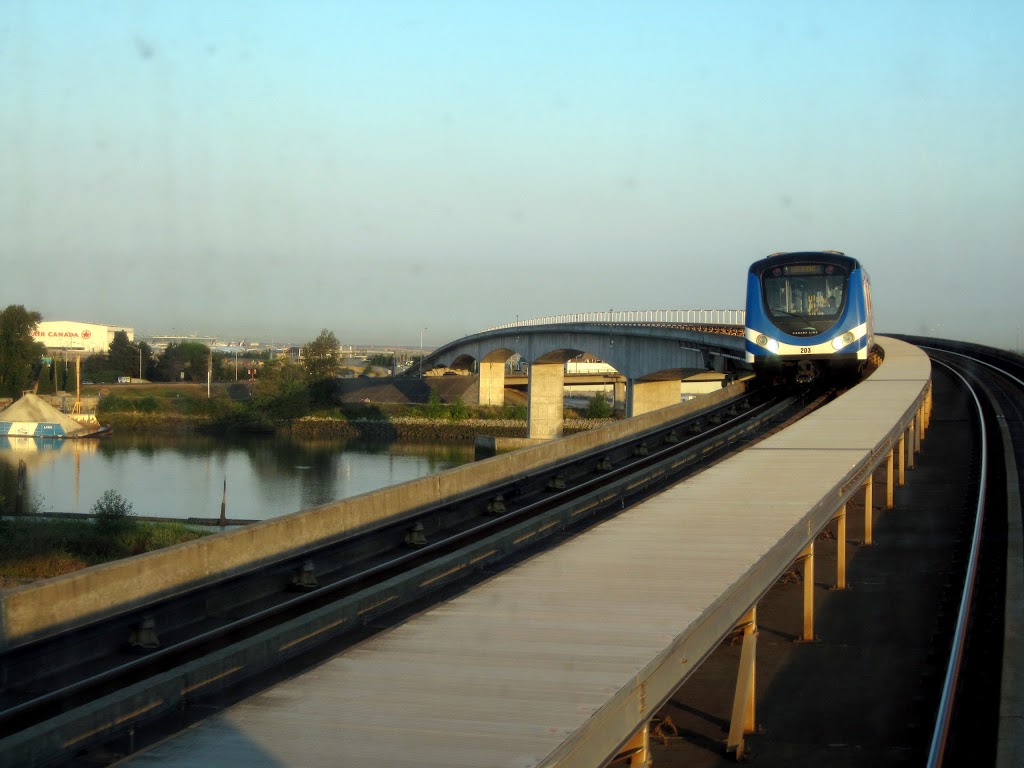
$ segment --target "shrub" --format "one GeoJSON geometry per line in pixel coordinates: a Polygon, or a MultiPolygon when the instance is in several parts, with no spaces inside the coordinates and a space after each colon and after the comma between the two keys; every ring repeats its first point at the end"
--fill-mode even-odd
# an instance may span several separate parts
{"type": "Polygon", "coordinates": [[[114,536],[126,532],[134,526],[132,504],[115,491],[108,489],[90,510],[95,517],[95,524],[98,532],[110,536],[114,536]]]}
{"type": "Polygon", "coordinates": [[[513,406],[504,406],[504,418],[522,421],[526,421],[528,414],[527,407],[524,405],[517,405],[513,406]]]}
{"type": "Polygon", "coordinates": [[[612,413],[612,408],[606,397],[603,393],[599,392],[590,399],[586,413],[586,418],[597,419],[609,418],[612,413]]]}
{"type": "Polygon", "coordinates": [[[453,421],[462,421],[469,417],[469,410],[462,397],[457,395],[452,402],[449,408],[449,418],[453,421]]]}
{"type": "Polygon", "coordinates": [[[429,394],[427,403],[426,414],[428,418],[439,419],[444,417],[445,409],[438,391],[432,387],[429,394]]]}
{"type": "Polygon", "coordinates": [[[146,396],[138,399],[135,404],[135,409],[141,413],[155,413],[159,407],[156,398],[151,396],[146,396]]]}

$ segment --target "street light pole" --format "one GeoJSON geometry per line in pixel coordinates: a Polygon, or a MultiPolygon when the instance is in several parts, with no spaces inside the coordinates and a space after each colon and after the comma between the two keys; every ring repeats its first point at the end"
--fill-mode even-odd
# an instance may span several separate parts
{"type": "Polygon", "coordinates": [[[422,378],[423,376],[423,335],[427,328],[425,327],[420,330],[420,349],[419,372],[419,377],[422,378]]]}

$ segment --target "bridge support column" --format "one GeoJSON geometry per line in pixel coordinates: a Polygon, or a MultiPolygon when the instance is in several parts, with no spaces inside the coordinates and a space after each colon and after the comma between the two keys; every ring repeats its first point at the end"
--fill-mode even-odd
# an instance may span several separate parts
{"type": "Polygon", "coordinates": [[[564,368],[562,363],[534,363],[530,363],[528,377],[528,437],[532,439],[551,439],[561,437],[563,433],[564,387],[564,368]]]}
{"type": "Polygon", "coordinates": [[[933,404],[932,394],[933,394],[931,385],[929,382],[924,407],[924,412],[926,427],[930,427],[933,404]]]}
{"type": "Polygon", "coordinates": [[[905,449],[905,436],[902,432],[897,446],[899,460],[898,463],[898,485],[901,486],[905,485],[906,452],[905,449]]]}
{"type": "Polygon", "coordinates": [[[870,474],[865,480],[863,487],[864,491],[864,545],[873,545],[873,478],[870,474]]]}
{"type": "Polygon", "coordinates": [[[620,403],[623,407],[623,411],[625,412],[626,402],[626,382],[622,379],[616,379],[613,384],[613,408],[620,403]]]}
{"type": "Polygon", "coordinates": [[[837,531],[836,535],[837,543],[837,555],[836,590],[844,590],[847,588],[846,579],[846,504],[843,504],[838,511],[834,519],[837,525],[837,531]]]}
{"type": "Polygon", "coordinates": [[[478,404],[489,406],[504,406],[505,362],[480,362],[479,366],[478,387],[478,404]]]}
{"type": "Polygon", "coordinates": [[[802,632],[798,642],[815,642],[814,629],[814,547],[813,541],[801,554],[798,560],[802,561],[803,573],[803,617],[802,632]]]}
{"type": "Polygon", "coordinates": [[[887,455],[886,464],[886,509],[891,511],[894,507],[894,454],[892,449],[887,455]]]}
{"type": "Polygon", "coordinates": [[[755,710],[756,648],[757,631],[756,616],[756,605],[743,617],[737,628],[743,630],[742,646],[727,743],[727,753],[734,754],[738,761],[744,756],[744,736],[756,730],[755,710]]]}
{"type": "Polygon", "coordinates": [[[916,435],[916,419],[911,421],[906,430],[906,439],[904,440],[906,452],[906,463],[907,469],[914,470],[914,459],[916,435]]]}
{"type": "Polygon", "coordinates": [[[916,426],[915,433],[914,452],[918,455],[921,451],[921,445],[924,435],[924,425],[923,404],[919,409],[914,422],[916,426]]]}
{"type": "Polygon", "coordinates": [[[626,386],[626,417],[638,416],[665,407],[678,404],[681,398],[679,380],[639,382],[629,379],[626,386]]]}

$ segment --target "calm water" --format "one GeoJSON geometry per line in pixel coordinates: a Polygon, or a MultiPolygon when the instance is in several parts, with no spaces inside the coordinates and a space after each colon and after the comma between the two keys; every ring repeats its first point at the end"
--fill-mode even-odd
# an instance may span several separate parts
{"type": "Polygon", "coordinates": [[[132,504],[135,515],[174,518],[201,517],[218,518],[225,481],[227,486],[226,515],[234,519],[268,519],[439,472],[474,460],[472,443],[430,445],[402,443],[372,444],[356,440],[282,440],[274,438],[223,439],[195,435],[147,436],[116,433],[98,440],[42,441],[16,437],[0,444],[0,461],[16,469],[21,458],[26,462],[30,497],[43,512],[88,512],[106,490],[115,490],[132,504]]]}

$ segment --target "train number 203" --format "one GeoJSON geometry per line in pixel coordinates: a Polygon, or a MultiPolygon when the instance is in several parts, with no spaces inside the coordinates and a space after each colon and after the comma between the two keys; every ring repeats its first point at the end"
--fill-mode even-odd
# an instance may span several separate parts
{"type": "Polygon", "coordinates": [[[807,354],[812,352],[810,351],[812,351],[810,347],[801,347],[800,349],[800,353],[803,354],[807,354]]]}

